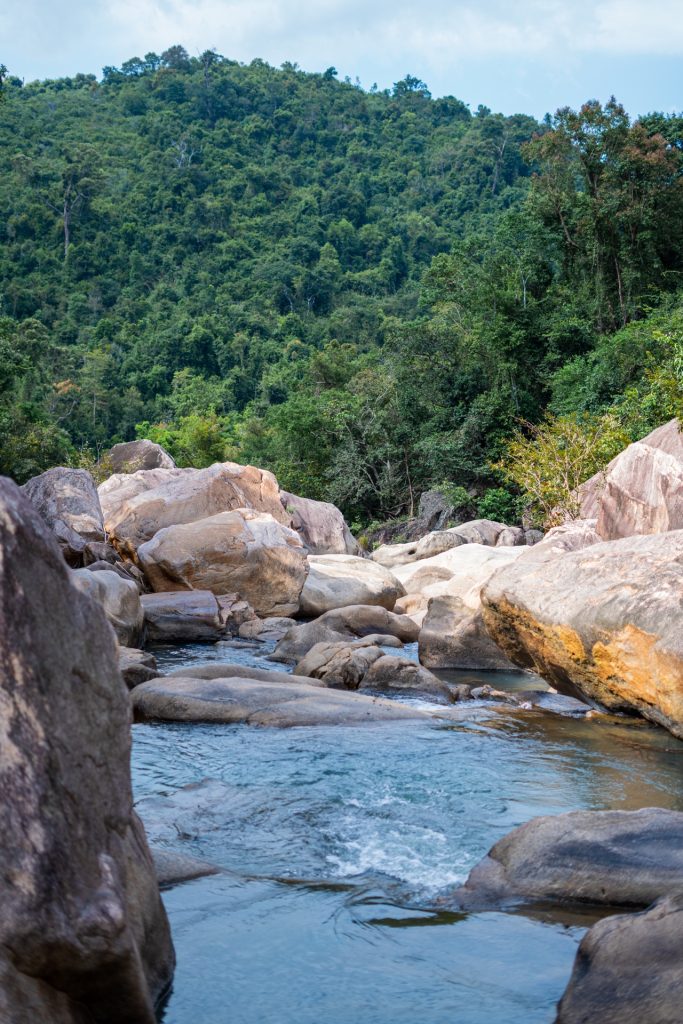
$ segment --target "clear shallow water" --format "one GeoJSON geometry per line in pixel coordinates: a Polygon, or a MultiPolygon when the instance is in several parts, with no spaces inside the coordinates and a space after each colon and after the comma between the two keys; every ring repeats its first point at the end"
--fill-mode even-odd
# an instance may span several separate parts
{"type": "MultiPolygon", "coordinates": [[[[460,881],[501,835],[535,815],[581,808],[668,806],[683,809],[680,787],[683,746],[661,730],[627,722],[569,719],[541,712],[501,712],[472,707],[473,721],[446,726],[407,722],[357,728],[329,727],[271,730],[242,726],[157,724],[134,726],[133,776],[138,806],[152,841],[215,862],[231,872],[179,886],[165,894],[179,959],[174,991],[165,1012],[164,1024],[319,1024],[417,1024],[498,1024],[552,1022],[555,1003],[566,983],[582,928],[562,922],[491,913],[459,917],[434,911],[436,900],[460,881]]],[[[214,658],[265,665],[261,650],[194,647],[163,652],[164,670],[214,658]]],[[[480,677],[501,687],[504,676],[480,677]]]]}

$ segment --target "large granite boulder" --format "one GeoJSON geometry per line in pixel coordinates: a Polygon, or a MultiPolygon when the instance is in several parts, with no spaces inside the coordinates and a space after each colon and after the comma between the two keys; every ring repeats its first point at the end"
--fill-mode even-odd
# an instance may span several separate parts
{"type": "Polygon", "coordinates": [[[678,736],[683,736],[683,529],[666,534],[633,537],[557,553],[551,539],[531,548],[529,555],[492,576],[482,592],[483,617],[490,636],[517,666],[534,669],[560,692],[585,698],[612,710],[638,713],[665,727],[678,736]]]}
{"type": "Polygon", "coordinates": [[[662,533],[683,528],[683,439],[678,421],[674,419],[658,428],[640,441],[630,445],[612,460],[605,470],[597,474],[580,487],[579,494],[582,517],[597,519],[597,531],[602,539],[609,540],[640,534],[662,533]]]}
{"type": "Polygon", "coordinates": [[[418,653],[421,664],[429,668],[493,671],[514,671],[516,667],[489,636],[480,609],[473,611],[465,605],[459,596],[431,597],[419,637],[418,653]]]}
{"type": "Polygon", "coordinates": [[[508,527],[504,524],[489,520],[473,520],[452,528],[433,531],[420,538],[408,543],[382,545],[372,552],[371,558],[388,568],[428,559],[454,548],[467,544],[490,546],[518,546],[526,544],[525,532],[520,527],[508,527]]]}
{"type": "Polygon", "coordinates": [[[299,535],[305,548],[309,553],[317,555],[330,554],[342,554],[361,555],[361,549],[349,529],[340,510],[334,504],[300,497],[282,490],[280,496],[282,504],[291,519],[291,526],[299,535]]]}
{"type": "Polygon", "coordinates": [[[683,1003],[683,965],[680,958],[683,945],[683,893],[660,899],[646,911],[636,914],[611,916],[594,924],[580,943],[569,984],[559,1004],[556,1024],[674,1024],[680,1020],[683,1003]]]}
{"type": "Polygon", "coordinates": [[[235,677],[207,679],[175,676],[143,683],[132,691],[135,716],[140,720],[241,723],[264,726],[279,727],[322,725],[356,725],[426,718],[426,714],[398,702],[345,691],[331,690],[297,682],[287,684],[235,677]]]}
{"type": "Polygon", "coordinates": [[[464,886],[455,892],[452,902],[465,909],[506,906],[522,902],[563,904],[584,903],[619,908],[644,908],[659,897],[680,890],[683,876],[683,813],[657,808],[646,808],[636,811],[581,811],[535,818],[511,832],[493,846],[487,855],[471,872],[464,886]]]}
{"type": "Polygon", "coordinates": [[[221,606],[218,598],[210,591],[193,590],[162,592],[142,595],[141,599],[147,640],[161,642],[217,641],[236,632],[239,627],[239,621],[232,629],[229,615],[221,606]]]}
{"type": "Polygon", "coordinates": [[[221,513],[244,508],[267,513],[287,527],[290,519],[280,500],[278,484],[272,473],[252,467],[227,462],[215,464],[205,469],[161,469],[118,475],[101,485],[100,494],[107,530],[114,544],[122,555],[135,559],[138,548],[163,528],[192,523],[221,513]]]}
{"type": "Polygon", "coordinates": [[[87,470],[62,467],[55,467],[29,480],[22,488],[25,494],[55,535],[68,564],[74,567],[81,567],[102,557],[108,553],[102,511],[95,482],[87,470]]]}
{"type": "Polygon", "coordinates": [[[290,629],[278,644],[272,656],[273,660],[289,663],[298,662],[316,643],[348,640],[375,635],[393,636],[403,643],[413,643],[418,639],[419,628],[408,616],[395,614],[381,606],[357,605],[332,610],[309,622],[298,624],[290,629]]]}
{"type": "Polygon", "coordinates": [[[53,535],[28,500],[10,480],[0,480],[0,713],[3,740],[0,746],[0,900],[0,1019],[9,1024],[84,1024],[85,1020],[120,1024],[155,1024],[154,1007],[170,984],[174,963],[170,934],[143,828],[133,809],[130,775],[130,708],[128,692],[118,671],[116,639],[100,605],[75,588],[53,535]]]}
{"type": "Polygon", "coordinates": [[[392,610],[397,599],[405,593],[402,586],[389,570],[371,560],[349,555],[322,555],[309,557],[309,572],[303,587],[300,600],[300,613],[305,616],[317,617],[331,610],[352,605],[377,605],[392,610]]]}
{"type": "Polygon", "coordinates": [[[163,469],[171,469],[176,467],[176,463],[170,454],[159,444],[147,439],[142,439],[134,441],[116,444],[105,454],[104,459],[115,473],[133,473],[140,470],[163,469]]]}
{"type": "Polygon", "coordinates": [[[259,616],[289,616],[298,612],[300,595],[307,573],[306,554],[298,534],[277,521],[269,514],[246,509],[222,513],[190,523],[160,529],[152,539],[139,547],[138,558],[154,591],[186,590],[190,589],[209,590],[216,594],[239,593],[254,609],[259,616]]]}
{"type": "Polygon", "coordinates": [[[132,580],[123,578],[114,571],[104,570],[93,572],[88,569],[77,569],[72,572],[72,581],[79,590],[87,594],[101,605],[121,644],[126,647],[137,647],[142,639],[144,616],[138,586],[132,580]]]}

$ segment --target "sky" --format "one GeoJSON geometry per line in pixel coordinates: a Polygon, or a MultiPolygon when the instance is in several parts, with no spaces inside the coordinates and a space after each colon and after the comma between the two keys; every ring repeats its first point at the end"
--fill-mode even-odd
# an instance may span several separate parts
{"type": "Polygon", "coordinates": [[[210,48],[229,58],[248,62],[257,56],[276,66],[288,60],[311,72],[335,66],[340,75],[385,89],[409,73],[425,81],[434,96],[455,95],[475,109],[480,103],[507,114],[522,112],[539,116],[565,105],[576,107],[589,98],[605,100],[613,93],[631,113],[683,111],[683,0],[425,0],[225,0],[0,0],[0,62],[25,81],[84,73],[101,74],[102,67],[180,43],[194,56],[210,48]]]}

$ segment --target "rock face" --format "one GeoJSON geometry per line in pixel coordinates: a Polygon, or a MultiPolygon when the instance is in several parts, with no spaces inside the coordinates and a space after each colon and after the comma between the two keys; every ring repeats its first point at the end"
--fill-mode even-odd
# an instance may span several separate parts
{"type": "Polygon", "coordinates": [[[317,555],[330,554],[340,554],[361,555],[361,549],[349,529],[340,510],[333,504],[300,497],[281,490],[280,495],[282,504],[291,519],[291,526],[299,535],[305,548],[309,553],[317,555]]]}
{"type": "Polygon", "coordinates": [[[464,886],[455,893],[455,903],[464,908],[503,906],[520,902],[587,903],[612,907],[645,907],[661,896],[680,890],[683,873],[683,813],[655,808],[646,808],[638,811],[577,812],[536,818],[506,835],[472,871],[464,886]]]}
{"type": "Polygon", "coordinates": [[[98,493],[93,479],[87,470],[57,467],[29,480],[22,488],[27,497],[56,536],[67,563],[74,567],[80,567],[101,558],[106,552],[106,539],[98,493]]]}
{"type": "Polygon", "coordinates": [[[174,960],[169,930],[142,825],[133,810],[129,768],[130,734],[129,696],[117,668],[116,640],[100,606],[73,587],[57,544],[34,508],[10,480],[0,479],[0,643],[3,671],[0,677],[0,715],[3,737],[0,753],[0,864],[0,900],[0,1019],[11,1024],[43,1021],[52,1024],[82,1024],[85,1020],[122,1024],[155,1024],[154,1005],[170,983],[174,960]]]}
{"type": "Polygon", "coordinates": [[[309,572],[301,592],[300,611],[303,615],[317,617],[328,611],[352,605],[376,605],[392,610],[397,599],[405,593],[403,587],[388,570],[370,560],[347,555],[309,556],[309,572]]]}
{"type": "Polygon", "coordinates": [[[132,692],[135,714],[138,719],[156,719],[169,721],[224,722],[242,722],[246,724],[276,727],[319,725],[357,725],[378,722],[427,718],[421,712],[396,702],[343,691],[329,690],[301,683],[282,684],[242,678],[203,679],[187,677],[174,677],[146,682],[132,692]]]}
{"type": "Polygon", "coordinates": [[[677,420],[672,420],[638,442],[632,444],[612,460],[605,471],[594,476],[579,488],[582,515],[587,518],[597,518],[597,531],[602,539],[609,540],[640,534],[662,533],[683,528],[683,440],[677,420]]]}
{"type": "Polygon", "coordinates": [[[133,473],[140,470],[163,469],[176,468],[176,463],[170,454],[160,445],[147,439],[143,439],[114,445],[105,455],[114,473],[133,473]]]}
{"type": "Polygon", "coordinates": [[[466,607],[460,597],[447,596],[430,598],[426,616],[419,635],[419,660],[427,668],[445,668],[493,671],[512,671],[516,668],[489,636],[480,610],[474,611],[466,607]]]}
{"type": "Polygon", "coordinates": [[[411,643],[418,639],[419,628],[408,616],[395,614],[380,606],[358,605],[329,611],[313,621],[297,625],[288,631],[278,644],[272,656],[273,660],[292,663],[299,661],[316,643],[349,640],[379,634],[395,637],[402,642],[411,643]]]}
{"type": "Polygon", "coordinates": [[[636,712],[665,727],[678,736],[683,735],[683,530],[665,534],[628,538],[554,555],[547,540],[533,548],[528,557],[492,576],[482,594],[484,620],[489,634],[517,666],[533,668],[561,692],[590,699],[612,710],[636,712]]]}
{"type": "Polygon", "coordinates": [[[131,580],[124,579],[114,571],[100,571],[92,572],[88,569],[78,569],[73,572],[72,581],[79,590],[87,594],[101,605],[121,644],[127,647],[137,646],[141,642],[144,622],[143,610],[137,585],[131,580]]]}
{"type": "Polygon", "coordinates": [[[178,642],[198,640],[219,640],[232,633],[229,624],[215,595],[209,591],[176,591],[142,595],[141,600],[144,616],[147,639],[151,641],[166,642],[178,642]]]}
{"type": "Polygon", "coordinates": [[[185,590],[190,589],[209,590],[217,595],[238,592],[260,616],[290,616],[298,611],[299,599],[307,571],[306,555],[298,534],[276,521],[271,515],[247,509],[238,509],[183,525],[167,527],[158,531],[153,538],[138,549],[138,559],[155,591],[185,590]]]}
{"type": "Polygon", "coordinates": [[[163,528],[191,523],[237,509],[251,509],[269,514],[286,527],[290,519],[280,501],[278,484],[272,473],[252,467],[228,462],[215,464],[205,469],[161,469],[114,476],[99,488],[106,528],[114,544],[122,555],[134,559],[138,548],[163,528]]]}
{"type": "Polygon", "coordinates": [[[559,1005],[556,1024],[584,1024],[594,1021],[604,1024],[673,1024],[680,1019],[683,1002],[683,971],[681,965],[681,949],[683,945],[683,894],[662,898],[643,913],[609,917],[595,924],[584,937],[579,947],[569,985],[559,1005]]]}

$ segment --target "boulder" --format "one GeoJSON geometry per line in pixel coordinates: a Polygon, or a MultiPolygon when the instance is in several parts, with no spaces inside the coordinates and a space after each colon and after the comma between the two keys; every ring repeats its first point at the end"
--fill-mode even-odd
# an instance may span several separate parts
{"type": "Polygon", "coordinates": [[[317,617],[332,609],[343,608],[350,605],[378,605],[390,611],[398,598],[405,592],[398,580],[386,569],[373,561],[349,555],[323,555],[309,557],[309,572],[301,592],[300,615],[317,617]]]}
{"type": "Polygon", "coordinates": [[[657,898],[679,890],[683,876],[683,813],[657,808],[647,808],[636,811],[581,811],[535,818],[510,833],[493,846],[486,857],[472,870],[464,886],[455,892],[452,902],[465,909],[502,907],[522,902],[554,904],[587,903],[617,908],[647,906],[657,898]]]}
{"type": "Polygon", "coordinates": [[[123,556],[135,559],[139,547],[154,536],[160,529],[192,523],[237,509],[249,509],[267,513],[286,527],[290,520],[280,501],[278,484],[272,473],[252,467],[227,462],[215,464],[205,469],[151,470],[112,478],[100,487],[106,528],[115,546],[123,556]]]}
{"type": "Polygon", "coordinates": [[[294,674],[320,680],[328,687],[345,690],[357,690],[360,685],[372,662],[382,657],[384,652],[378,647],[366,639],[351,642],[331,643],[317,643],[294,668],[294,674]]]}
{"type": "Polygon", "coordinates": [[[22,490],[56,537],[68,564],[74,567],[80,567],[105,555],[107,547],[102,512],[96,486],[92,477],[86,470],[61,467],[57,467],[47,471],[24,484],[22,490]]]}
{"type": "Polygon", "coordinates": [[[392,568],[424,560],[466,544],[474,544],[488,546],[517,546],[526,544],[525,532],[519,527],[507,527],[503,524],[487,520],[475,520],[452,528],[433,531],[409,543],[382,545],[372,552],[371,558],[388,568],[392,568]]]}
{"type": "Polygon", "coordinates": [[[150,679],[159,677],[155,657],[149,652],[134,648],[120,646],[118,651],[119,657],[119,670],[129,690],[150,679]]]}
{"type": "Polygon", "coordinates": [[[340,554],[361,555],[361,549],[349,529],[340,510],[334,504],[300,497],[281,490],[280,496],[283,507],[291,519],[291,526],[299,535],[305,548],[309,553],[318,555],[329,554],[340,554]]]}
{"type": "Polygon", "coordinates": [[[156,874],[159,886],[166,889],[176,885],[202,877],[218,874],[221,870],[218,866],[174,850],[153,846],[151,850],[156,874]]]}
{"type": "Polygon", "coordinates": [[[154,591],[189,590],[209,590],[217,595],[238,592],[260,616],[288,616],[297,612],[307,570],[306,555],[298,534],[276,521],[270,514],[244,509],[222,513],[187,524],[163,528],[138,549],[138,558],[154,591]]]}
{"type": "Polygon", "coordinates": [[[612,916],[600,921],[589,930],[580,943],[569,984],[559,1004],[556,1024],[586,1024],[594,1021],[603,1024],[672,1024],[680,1020],[683,1003],[683,968],[681,962],[681,949],[683,945],[683,893],[660,899],[646,911],[636,914],[612,916]]]}
{"type": "Polygon", "coordinates": [[[114,473],[123,473],[130,474],[141,470],[164,469],[176,468],[176,464],[173,458],[161,445],[146,439],[141,439],[134,441],[116,444],[104,455],[103,461],[109,465],[114,473]]]}
{"type": "Polygon", "coordinates": [[[597,474],[581,486],[578,493],[582,516],[597,518],[597,531],[602,539],[609,540],[641,534],[663,533],[683,528],[683,440],[678,421],[674,419],[651,433],[640,441],[630,445],[612,460],[605,470],[597,474]]]}
{"type": "Polygon", "coordinates": [[[560,692],[581,697],[615,711],[638,713],[683,737],[683,530],[665,534],[633,537],[557,553],[564,537],[551,538],[529,550],[528,556],[491,577],[482,594],[484,620],[489,634],[516,665],[532,668],[560,692]]]}
{"type": "Polygon", "coordinates": [[[528,550],[523,547],[494,547],[472,542],[415,563],[396,568],[393,573],[403,585],[407,594],[420,593],[425,599],[425,606],[430,598],[440,596],[458,596],[471,611],[479,608],[481,588],[492,575],[504,566],[515,561],[528,550]]]}
{"type": "Polygon", "coordinates": [[[261,642],[278,642],[297,624],[294,618],[277,616],[260,619],[256,617],[240,626],[238,632],[239,637],[246,640],[257,640],[261,642]]]}
{"type": "Polygon", "coordinates": [[[117,665],[116,639],[100,605],[74,587],[56,540],[35,509],[14,483],[3,478],[0,482],[0,661],[0,720],[2,724],[0,830],[0,1018],[8,1024],[83,1024],[84,1020],[121,1024],[155,1024],[154,1008],[170,985],[174,963],[173,947],[144,831],[133,809],[130,773],[130,702],[117,665]]]}
{"type": "Polygon", "coordinates": [[[151,641],[166,642],[179,642],[223,639],[228,631],[217,598],[209,591],[198,591],[194,590],[147,594],[140,598],[143,610],[147,639],[151,641]]]}
{"type": "Polygon", "coordinates": [[[418,664],[406,658],[387,654],[383,652],[380,658],[373,660],[362,680],[361,685],[362,690],[383,691],[407,691],[440,699],[450,703],[454,700],[450,687],[436,676],[418,664]]]}
{"type": "Polygon", "coordinates": [[[200,679],[222,679],[226,678],[251,679],[276,684],[280,683],[288,685],[294,683],[318,686],[323,685],[320,681],[286,672],[274,670],[268,670],[257,667],[244,665],[239,663],[226,663],[205,664],[177,670],[167,674],[167,678],[181,677],[186,678],[190,670],[193,678],[200,679]]]}
{"type": "Polygon", "coordinates": [[[107,618],[113,627],[119,641],[124,646],[137,646],[142,639],[144,616],[138,587],[132,580],[124,579],[114,571],[102,571],[92,572],[85,568],[72,570],[72,582],[80,591],[87,594],[101,605],[107,618]]]}
{"type": "Polygon", "coordinates": [[[512,671],[516,668],[490,637],[483,620],[481,610],[473,611],[464,604],[460,597],[446,596],[430,598],[426,616],[419,634],[419,660],[426,668],[512,671]]]}
{"type": "Polygon", "coordinates": [[[143,572],[133,563],[129,561],[124,562],[119,560],[117,555],[116,560],[110,561],[99,560],[95,562],[88,564],[86,568],[91,572],[106,571],[110,571],[114,572],[122,578],[126,580],[132,580],[136,585],[140,593],[144,593],[149,589],[143,572]]]}
{"type": "Polygon", "coordinates": [[[276,727],[323,725],[356,725],[426,718],[426,714],[397,702],[344,691],[328,690],[308,684],[297,683],[283,684],[242,678],[200,679],[187,676],[154,680],[143,684],[132,691],[134,711],[137,720],[150,720],[239,723],[276,727]]]}
{"type": "Polygon", "coordinates": [[[329,611],[311,622],[300,624],[289,630],[278,644],[272,656],[273,660],[291,663],[299,661],[316,643],[343,641],[376,634],[392,636],[405,643],[412,643],[417,640],[419,632],[417,625],[407,616],[395,614],[380,606],[358,605],[329,611]]]}

